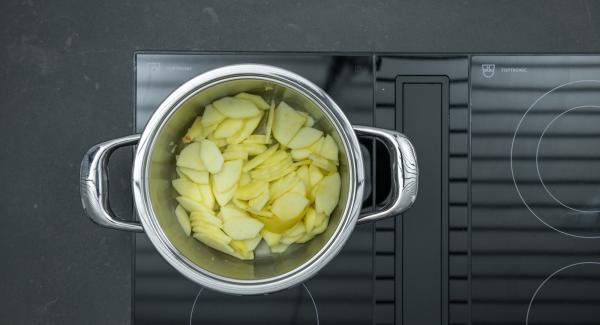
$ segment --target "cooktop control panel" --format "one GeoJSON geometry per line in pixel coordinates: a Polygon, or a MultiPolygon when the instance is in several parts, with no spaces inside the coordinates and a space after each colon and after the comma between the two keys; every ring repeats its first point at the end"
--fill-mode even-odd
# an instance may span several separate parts
{"type": "MultiPolygon", "coordinates": [[[[169,93],[187,80],[210,69],[234,63],[262,63],[286,68],[316,83],[335,100],[352,123],[399,130],[409,136],[417,152],[420,175],[418,199],[412,208],[402,215],[370,225],[359,225],[341,254],[316,277],[298,287],[261,297],[237,297],[209,291],[183,278],[162,259],[142,233],[135,236],[133,319],[134,324],[465,324],[596,324],[600,318],[600,56],[386,55],[148,53],[136,54],[136,131],[141,131],[152,112],[169,93]]],[[[383,146],[372,139],[360,139],[367,165],[368,183],[362,209],[376,209],[385,203],[389,193],[389,158],[383,146]]]]}

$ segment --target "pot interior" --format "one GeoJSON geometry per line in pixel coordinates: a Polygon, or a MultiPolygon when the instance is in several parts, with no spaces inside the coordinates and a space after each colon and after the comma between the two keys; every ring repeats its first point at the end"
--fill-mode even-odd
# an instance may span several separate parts
{"type": "Polygon", "coordinates": [[[277,81],[255,77],[246,79],[241,77],[218,81],[202,89],[198,90],[172,110],[170,114],[163,123],[152,144],[148,171],[148,191],[155,220],[172,246],[192,267],[208,276],[231,281],[260,281],[280,276],[300,267],[322,250],[329,240],[336,236],[346,211],[349,207],[349,199],[357,200],[349,190],[350,178],[348,164],[347,148],[341,140],[340,135],[330,117],[321,108],[317,102],[300,92],[277,81]],[[331,135],[337,141],[340,152],[340,163],[339,170],[342,181],[342,187],[339,205],[331,216],[329,226],[324,233],[303,244],[295,244],[282,254],[271,254],[257,255],[253,261],[242,261],[208,247],[192,237],[187,237],[179,226],[174,213],[177,203],[175,199],[177,195],[171,185],[171,180],[177,177],[175,170],[175,155],[182,147],[181,139],[196,116],[203,112],[204,106],[219,98],[229,95],[234,95],[243,91],[259,95],[268,100],[273,99],[277,102],[283,100],[296,109],[309,113],[315,120],[315,127],[331,135]]]}

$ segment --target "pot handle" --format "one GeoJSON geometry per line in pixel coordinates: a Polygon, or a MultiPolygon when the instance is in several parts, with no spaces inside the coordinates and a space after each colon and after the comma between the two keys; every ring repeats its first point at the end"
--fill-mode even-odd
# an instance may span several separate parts
{"type": "Polygon", "coordinates": [[[373,137],[381,140],[389,152],[391,157],[391,199],[389,203],[380,210],[361,214],[356,222],[361,223],[375,221],[400,214],[412,206],[416,198],[418,189],[418,170],[417,159],[414,148],[412,144],[405,135],[396,131],[364,126],[353,126],[355,132],[360,136],[373,137]]]}
{"type": "Polygon", "coordinates": [[[124,221],[115,217],[110,207],[108,196],[108,181],[107,168],[109,159],[113,152],[118,148],[137,144],[140,138],[140,134],[134,134],[104,142],[96,145],[89,149],[82,160],[80,174],[80,191],[83,208],[89,217],[96,223],[105,227],[120,230],[143,232],[143,228],[140,223],[124,221]]]}

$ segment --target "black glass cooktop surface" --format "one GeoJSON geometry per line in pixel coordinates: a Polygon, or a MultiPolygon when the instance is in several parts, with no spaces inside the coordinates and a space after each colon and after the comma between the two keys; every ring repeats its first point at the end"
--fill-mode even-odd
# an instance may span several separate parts
{"type": "Polygon", "coordinates": [[[515,56],[505,57],[484,56],[473,58],[471,68],[471,156],[471,264],[471,323],[476,324],[598,324],[600,320],[600,59],[596,56],[515,56]]]}
{"type": "MultiPolygon", "coordinates": [[[[278,293],[261,296],[240,297],[223,294],[202,288],[182,276],[163,260],[144,234],[137,234],[135,240],[133,317],[133,324],[349,324],[368,324],[373,317],[374,255],[374,229],[370,224],[357,227],[341,254],[328,265],[314,278],[302,285],[278,293]]],[[[330,94],[353,124],[373,125],[373,81],[371,56],[255,55],[138,54],[136,58],[136,131],[140,132],[155,109],[166,96],[184,82],[201,73],[224,65],[240,63],[258,63],[269,64],[285,68],[306,77],[330,94]]],[[[373,197],[368,194],[363,208],[368,208],[373,197]]],[[[369,140],[363,150],[368,158],[369,140]]],[[[366,193],[371,193],[369,181],[366,193]]]]}
{"type": "MultiPolygon", "coordinates": [[[[359,225],[341,254],[308,283],[275,294],[256,297],[237,297],[206,290],[182,277],[161,258],[143,233],[135,236],[133,324],[440,324],[444,325],[593,324],[600,323],[600,56],[387,55],[211,54],[140,53],[136,57],[136,131],[141,131],[150,115],[162,100],[180,84],[205,71],[228,64],[253,62],[271,64],[292,70],[316,83],[332,96],[353,124],[363,124],[403,131],[415,145],[420,172],[419,191],[415,205],[403,215],[370,225],[359,225]]],[[[369,210],[381,205],[389,193],[389,163],[380,145],[368,139],[361,139],[369,176],[369,193],[362,207],[369,210]]]]}

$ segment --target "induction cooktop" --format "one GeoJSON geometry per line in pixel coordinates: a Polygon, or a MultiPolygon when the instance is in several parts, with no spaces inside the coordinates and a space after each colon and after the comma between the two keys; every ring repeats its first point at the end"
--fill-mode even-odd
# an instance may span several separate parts
{"type": "MultiPolygon", "coordinates": [[[[306,54],[139,52],[135,58],[135,128],[138,133],[161,101],[182,83],[203,72],[232,63],[260,63],[274,65],[296,72],[320,86],[337,102],[352,123],[399,130],[411,139],[418,155],[420,171],[419,195],[414,206],[402,215],[372,224],[358,226],[342,252],[311,281],[275,294],[244,297],[223,294],[202,288],[180,275],[161,258],[144,234],[135,235],[132,324],[513,324],[597,324],[600,320],[600,56],[512,55],[448,55],[306,54]]],[[[373,139],[360,139],[367,167],[367,190],[362,209],[375,209],[385,203],[389,193],[389,158],[383,147],[373,139]]]]}

